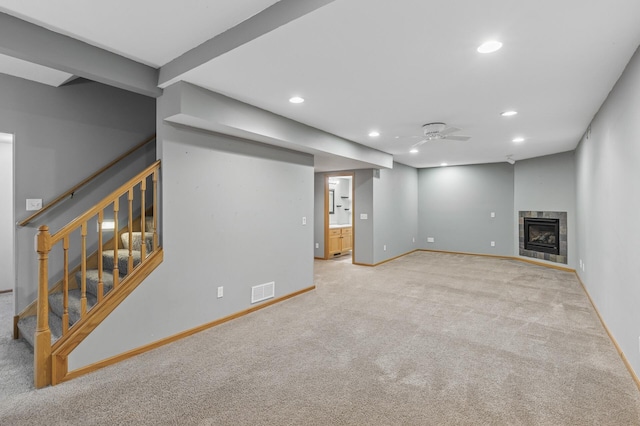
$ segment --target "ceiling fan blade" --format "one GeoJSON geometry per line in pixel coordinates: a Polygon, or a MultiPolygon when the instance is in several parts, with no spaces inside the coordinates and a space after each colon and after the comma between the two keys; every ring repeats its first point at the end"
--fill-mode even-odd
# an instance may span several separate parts
{"type": "Polygon", "coordinates": [[[444,136],[443,139],[461,141],[466,141],[470,139],[470,136],[454,135],[450,135],[452,136],[444,136]]]}
{"type": "Polygon", "coordinates": [[[420,147],[422,145],[428,141],[427,139],[424,139],[420,141],[415,144],[411,147],[412,149],[420,147]]]}
{"type": "Polygon", "coordinates": [[[443,136],[460,131],[460,129],[453,127],[448,127],[446,128],[440,132],[438,133],[443,136]]]}

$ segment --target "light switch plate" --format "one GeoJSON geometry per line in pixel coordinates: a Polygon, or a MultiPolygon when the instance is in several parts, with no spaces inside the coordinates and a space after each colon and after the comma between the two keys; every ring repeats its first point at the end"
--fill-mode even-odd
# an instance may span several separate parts
{"type": "Polygon", "coordinates": [[[218,288],[217,286],[217,298],[222,298],[223,296],[223,286],[219,286],[218,288]]]}
{"type": "Polygon", "coordinates": [[[26,199],[26,210],[29,211],[36,211],[42,209],[42,199],[26,199]]]}
{"type": "Polygon", "coordinates": [[[363,220],[367,220],[368,218],[368,214],[363,213],[361,214],[360,215],[360,219],[363,220]]]}

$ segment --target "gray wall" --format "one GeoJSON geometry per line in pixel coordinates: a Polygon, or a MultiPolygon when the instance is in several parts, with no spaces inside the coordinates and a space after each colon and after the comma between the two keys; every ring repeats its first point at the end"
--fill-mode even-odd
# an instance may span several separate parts
{"type": "Polygon", "coordinates": [[[514,256],[514,175],[513,166],[507,163],[422,169],[418,171],[419,211],[419,247],[426,249],[510,256],[514,256]],[[427,237],[434,237],[435,243],[427,243],[427,237]],[[489,217],[491,212],[497,213],[494,218],[489,217]],[[495,247],[491,247],[490,241],[495,241],[495,247]]]}
{"type": "Polygon", "coordinates": [[[640,234],[640,192],[637,187],[640,182],[640,71],[640,53],[637,51],[592,122],[590,132],[582,139],[576,152],[578,263],[584,261],[584,269],[578,268],[579,274],[607,325],[636,372],[640,375],[640,355],[638,347],[640,332],[640,261],[640,251],[638,241],[640,234]]]}
{"type": "Polygon", "coordinates": [[[353,226],[354,236],[354,242],[353,259],[354,263],[371,264],[375,263],[373,250],[374,244],[374,228],[373,224],[374,208],[373,196],[374,176],[374,172],[372,169],[354,170],[355,185],[353,226]],[[361,219],[361,214],[367,214],[367,219],[361,219]]]}
{"type": "Polygon", "coordinates": [[[252,286],[274,281],[276,297],[284,296],[313,285],[313,255],[314,175],[313,156],[264,145],[161,123],[166,99],[160,98],[159,133],[162,162],[162,210],[164,261],[70,356],[70,368],[74,369],[242,311],[252,306],[250,300],[252,286]],[[218,286],[224,286],[224,298],[216,297],[218,286]],[[302,217],[307,217],[307,225],[302,225],[302,217]]]}
{"type": "MultiPolygon", "coordinates": [[[[46,202],[56,197],[128,149],[155,133],[155,100],[143,96],[84,80],[77,80],[71,84],[56,88],[5,75],[0,74],[0,129],[14,134],[14,148],[15,154],[14,173],[15,177],[14,208],[15,219],[20,220],[28,216],[25,204],[26,198],[41,198],[46,202]]],[[[22,310],[35,299],[37,291],[37,259],[33,243],[38,225],[47,224],[53,231],[58,229],[138,172],[156,156],[152,144],[137,155],[120,164],[104,179],[76,193],[74,199],[66,202],[27,227],[17,229],[16,236],[17,277],[16,300],[16,313],[22,310]]]]}
{"type": "Polygon", "coordinates": [[[417,248],[418,240],[418,173],[417,169],[395,162],[393,169],[386,169],[380,170],[379,177],[373,177],[373,208],[374,239],[373,246],[374,256],[373,263],[378,263],[412,251],[417,248]]]}
{"type": "Polygon", "coordinates": [[[0,141],[0,271],[2,271],[0,278],[0,291],[7,290],[12,290],[14,286],[13,277],[13,254],[14,250],[13,233],[14,229],[13,210],[13,146],[11,142],[4,142],[0,141]]]}
{"type": "MultiPolygon", "coordinates": [[[[514,244],[515,250],[514,255],[519,257],[519,250],[518,211],[556,211],[567,212],[567,243],[568,267],[577,268],[577,259],[576,255],[577,247],[575,159],[575,152],[569,152],[520,161],[515,164],[515,175],[514,244]]],[[[545,263],[544,260],[536,259],[536,261],[545,263]]]]}

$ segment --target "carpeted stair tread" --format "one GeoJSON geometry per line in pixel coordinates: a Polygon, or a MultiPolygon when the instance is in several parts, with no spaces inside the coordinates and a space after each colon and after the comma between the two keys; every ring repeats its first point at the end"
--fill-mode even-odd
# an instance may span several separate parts
{"type": "MultiPolygon", "coordinates": [[[[18,323],[18,327],[20,332],[20,336],[33,347],[34,347],[35,332],[37,327],[37,316],[28,316],[30,317],[21,318],[18,323]]],[[[61,319],[52,312],[49,312],[49,325],[51,333],[51,340],[52,344],[62,336],[61,319]]]]}
{"type": "MultiPolygon", "coordinates": [[[[142,241],[142,232],[131,232],[132,242],[132,249],[135,251],[141,251],[142,241]]],[[[146,253],[150,253],[153,249],[153,232],[145,231],[145,237],[146,253]]],[[[121,236],[122,243],[124,250],[129,248],[129,232],[124,232],[121,236]]]]}
{"type": "MultiPolygon", "coordinates": [[[[68,310],[70,326],[76,322],[81,318],[81,292],[79,289],[69,290],[68,305],[68,310]]],[[[57,292],[49,295],[49,300],[50,310],[55,313],[58,317],[62,318],[64,312],[63,301],[63,292],[57,292]]],[[[87,292],[87,311],[96,303],[97,299],[95,295],[87,292]]]]}
{"type": "MultiPolygon", "coordinates": [[[[96,297],[98,296],[98,270],[97,269],[93,270],[86,270],[86,286],[87,294],[90,294],[96,297]]],[[[103,282],[103,295],[106,295],[113,287],[113,276],[112,272],[104,267],[102,276],[103,282]]],[[[82,275],[80,270],[76,274],[76,282],[81,286],[81,281],[82,275]]],[[[112,257],[111,259],[111,265],[113,262],[112,257]]]]}
{"type": "MultiPolygon", "coordinates": [[[[120,276],[128,274],[129,249],[118,249],[118,265],[120,276]]],[[[107,250],[103,252],[103,269],[112,271],[114,267],[114,250],[107,250]]],[[[141,255],[140,251],[135,251],[135,249],[132,253],[133,263],[134,267],[140,263],[141,255]]]]}

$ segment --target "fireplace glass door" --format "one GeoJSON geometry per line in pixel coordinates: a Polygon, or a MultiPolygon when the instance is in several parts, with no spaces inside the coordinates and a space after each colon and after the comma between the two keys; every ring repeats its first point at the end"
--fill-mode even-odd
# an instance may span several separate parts
{"type": "Polygon", "coordinates": [[[529,218],[524,218],[525,249],[530,250],[554,254],[559,254],[560,249],[559,232],[559,219],[553,219],[529,218]]]}

